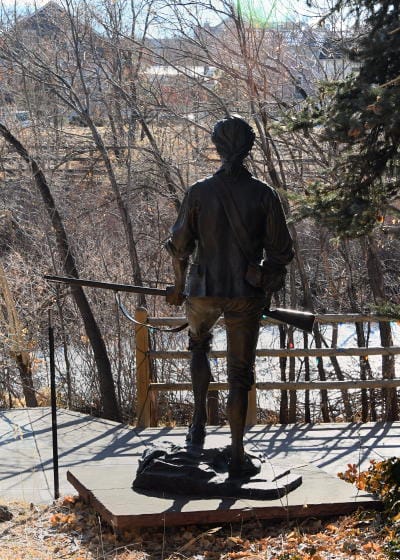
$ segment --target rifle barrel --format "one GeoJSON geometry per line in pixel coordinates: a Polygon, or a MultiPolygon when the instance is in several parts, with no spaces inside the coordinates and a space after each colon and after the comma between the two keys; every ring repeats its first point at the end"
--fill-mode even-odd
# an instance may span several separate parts
{"type": "MultiPolygon", "coordinates": [[[[105,282],[74,278],[49,275],[44,275],[44,279],[52,282],[63,283],[78,286],[82,286],[112,290],[116,292],[121,291],[135,293],[140,293],[150,295],[167,296],[168,289],[154,288],[143,286],[138,286],[126,284],[121,284],[105,282]]],[[[264,314],[268,317],[293,326],[312,334],[312,330],[315,317],[312,313],[306,312],[302,312],[294,310],[278,308],[274,310],[264,310],[264,314]]]]}
{"type": "Polygon", "coordinates": [[[63,283],[78,286],[82,286],[105,289],[116,291],[120,291],[136,293],[141,293],[149,295],[157,295],[166,296],[167,292],[166,289],[138,286],[126,284],[120,284],[82,279],[48,275],[44,275],[44,279],[45,279],[51,282],[63,283]]]}

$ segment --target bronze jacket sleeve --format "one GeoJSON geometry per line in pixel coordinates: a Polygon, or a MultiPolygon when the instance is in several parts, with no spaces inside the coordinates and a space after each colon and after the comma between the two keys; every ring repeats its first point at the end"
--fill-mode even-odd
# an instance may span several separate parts
{"type": "Polygon", "coordinates": [[[264,247],[269,265],[273,268],[280,268],[288,264],[294,258],[293,242],[289,232],[281,202],[276,191],[271,189],[272,194],[265,202],[265,209],[267,217],[264,239],[264,247]]]}
{"type": "Polygon", "coordinates": [[[184,198],[176,221],[171,230],[171,237],[165,242],[165,247],[171,256],[176,259],[183,260],[187,259],[194,249],[196,244],[196,236],[194,226],[194,210],[191,206],[190,202],[190,189],[186,194],[184,198]]]}

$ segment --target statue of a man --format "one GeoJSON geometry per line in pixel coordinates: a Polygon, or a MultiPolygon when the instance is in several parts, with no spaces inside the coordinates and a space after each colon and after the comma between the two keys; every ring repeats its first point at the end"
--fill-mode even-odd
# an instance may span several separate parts
{"type": "Polygon", "coordinates": [[[240,117],[232,116],[216,123],[211,138],[223,164],[214,175],[196,183],[188,189],[166,247],[172,257],[175,275],[174,289],[166,301],[174,305],[181,305],[185,299],[187,320],[189,324],[189,348],[192,353],[190,368],[195,402],[193,418],[187,437],[188,445],[203,445],[206,433],[205,427],[207,419],[206,397],[211,375],[208,354],[212,337],[211,331],[220,316],[224,316],[227,338],[227,373],[229,388],[227,403],[227,415],[231,432],[231,457],[229,472],[231,478],[256,475],[256,468],[244,451],[243,440],[248,403],[248,393],[254,382],[254,363],[262,311],[269,303],[271,292],[282,286],[286,271],[285,267],[293,258],[292,243],[279,197],[272,187],[252,176],[243,164],[254,143],[255,135],[251,126],[240,117]],[[264,257],[270,280],[270,288],[255,286],[248,282],[249,256],[239,244],[237,231],[241,226],[245,228],[253,246],[252,263],[260,263],[264,257]],[[226,196],[226,187],[239,215],[228,216],[222,197],[226,196]],[[190,256],[191,261],[187,281],[186,276],[190,256]]]}

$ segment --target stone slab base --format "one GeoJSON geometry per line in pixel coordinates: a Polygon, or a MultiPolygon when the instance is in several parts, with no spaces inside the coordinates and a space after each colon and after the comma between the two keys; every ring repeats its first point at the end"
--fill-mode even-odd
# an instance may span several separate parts
{"type": "Polygon", "coordinates": [[[74,468],[68,471],[67,478],[86,502],[90,503],[100,516],[118,531],[141,526],[163,526],[233,522],[254,517],[274,520],[300,518],[315,516],[331,516],[348,514],[360,508],[376,509],[380,507],[380,502],[370,495],[359,491],[351,485],[311,465],[307,464],[291,469],[291,474],[301,477],[302,484],[283,497],[270,500],[258,500],[233,497],[200,499],[183,496],[172,498],[167,495],[150,496],[139,493],[131,488],[133,477],[138,465],[122,466],[92,466],[74,468]]]}

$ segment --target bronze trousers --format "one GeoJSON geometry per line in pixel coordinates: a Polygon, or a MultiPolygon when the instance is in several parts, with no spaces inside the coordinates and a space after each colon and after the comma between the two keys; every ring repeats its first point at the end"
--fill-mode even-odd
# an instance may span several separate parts
{"type": "MultiPolygon", "coordinates": [[[[249,297],[226,298],[220,297],[189,297],[186,301],[186,313],[189,326],[189,348],[192,352],[194,358],[197,353],[205,354],[210,351],[212,336],[211,332],[218,319],[223,316],[225,321],[227,341],[227,376],[230,387],[243,389],[249,391],[254,383],[254,369],[256,350],[262,313],[267,303],[267,298],[249,297]]],[[[209,366],[202,360],[193,360],[192,364],[204,364],[205,371],[192,371],[192,375],[209,376],[209,366]]]]}

